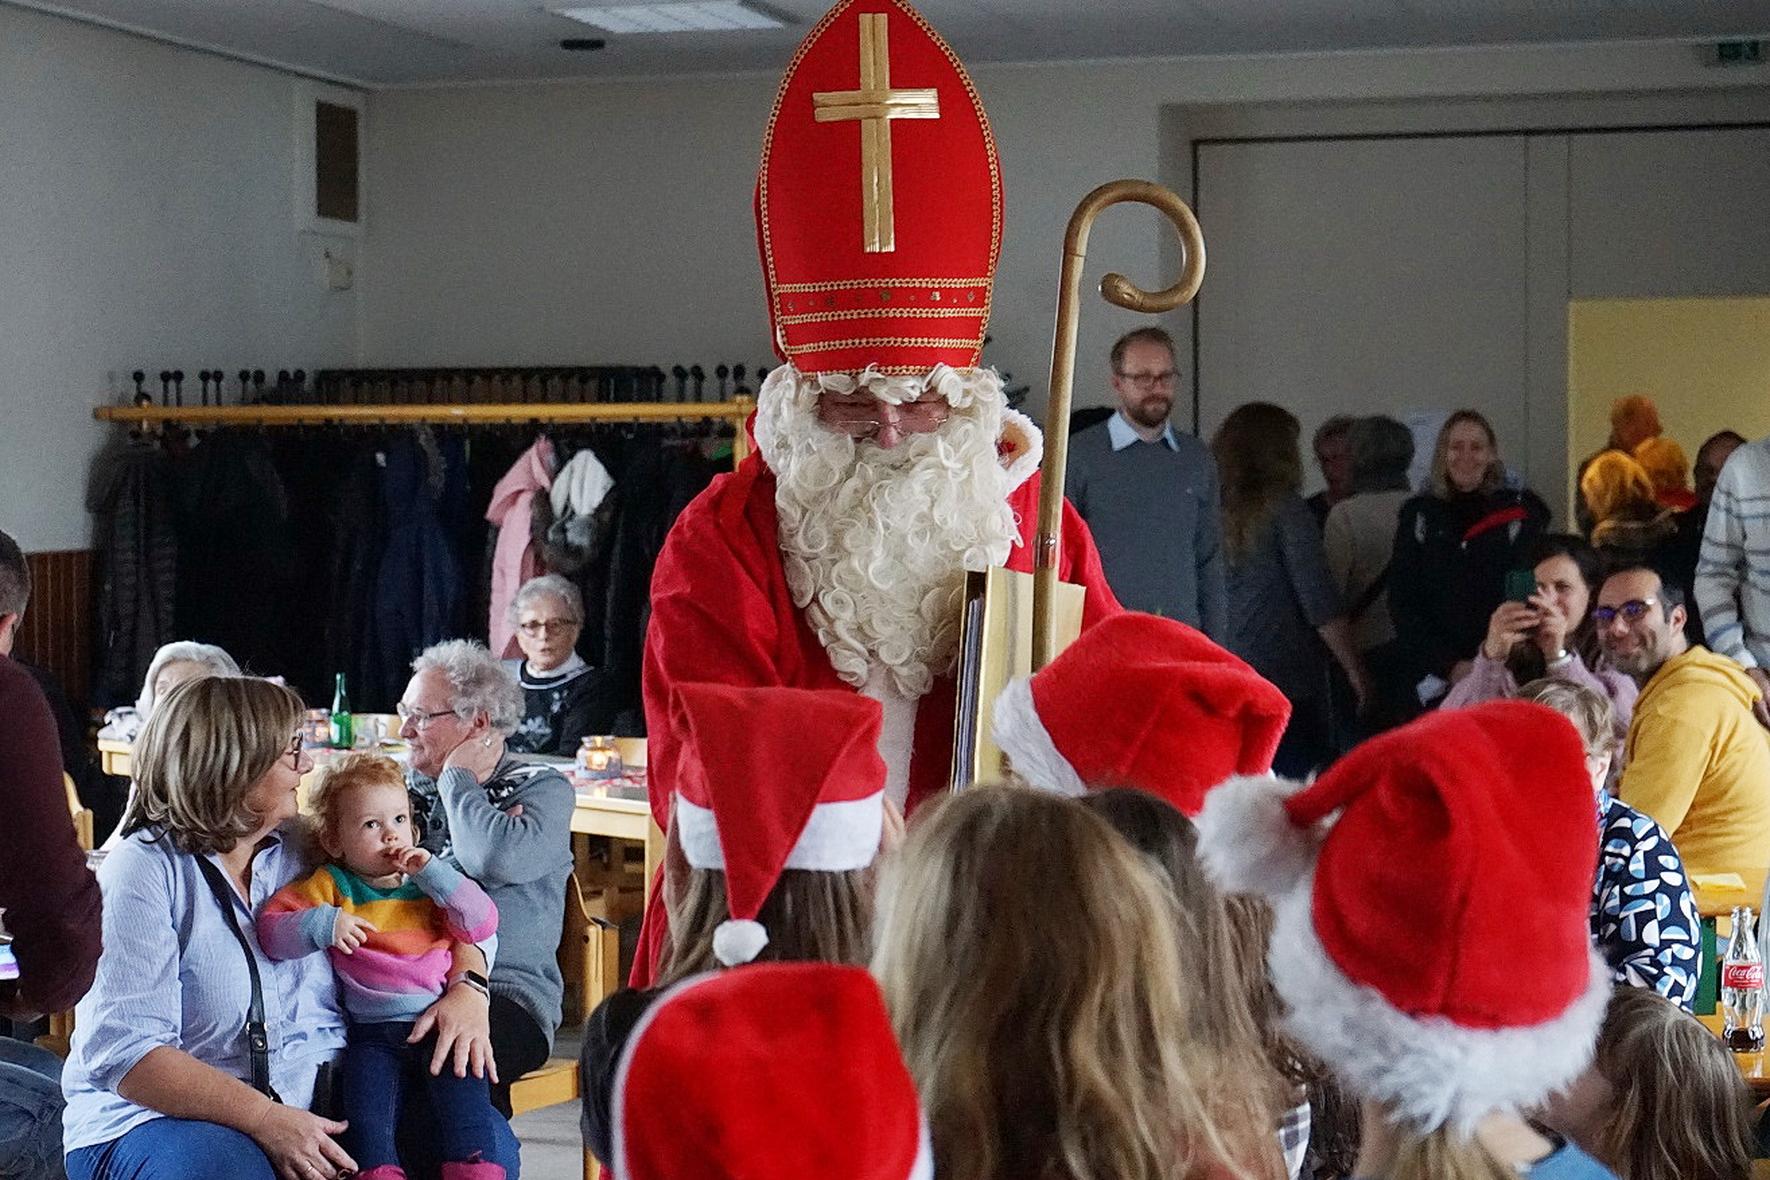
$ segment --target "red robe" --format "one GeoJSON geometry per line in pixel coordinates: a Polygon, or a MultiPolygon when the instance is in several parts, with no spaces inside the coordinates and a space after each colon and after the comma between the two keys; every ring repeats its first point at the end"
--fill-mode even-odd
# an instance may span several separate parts
{"type": "MultiPolygon", "coordinates": [[[[779,549],[774,474],[754,453],[734,472],[720,476],[682,512],[670,531],[654,571],[643,670],[643,698],[648,730],[648,786],[653,816],[666,829],[678,771],[680,736],[671,725],[670,696],[674,683],[701,682],[859,691],[839,678],[821,644],[790,596],[779,549]]],[[[953,740],[955,682],[941,676],[917,706],[905,812],[948,784],[953,740]]],[[[1085,587],[1084,628],[1121,608],[1109,588],[1085,521],[1065,502],[1058,577],[1085,587]]],[[[1008,496],[1020,528],[1020,542],[1010,551],[1006,568],[1031,573],[1040,481],[1035,468],[1008,496]]],[[[634,986],[649,986],[665,930],[660,888],[654,890],[632,976],[634,986]]],[[[1021,453],[1009,467],[1011,473],[1036,465],[1036,459],[1021,453]]]]}

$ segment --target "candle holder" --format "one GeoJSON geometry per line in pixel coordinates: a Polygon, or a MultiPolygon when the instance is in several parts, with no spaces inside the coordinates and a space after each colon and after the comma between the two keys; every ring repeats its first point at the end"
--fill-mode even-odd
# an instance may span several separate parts
{"type": "Polygon", "coordinates": [[[580,776],[590,781],[605,781],[623,778],[624,764],[612,735],[595,735],[583,737],[577,755],[577,766],[580,776]]]}

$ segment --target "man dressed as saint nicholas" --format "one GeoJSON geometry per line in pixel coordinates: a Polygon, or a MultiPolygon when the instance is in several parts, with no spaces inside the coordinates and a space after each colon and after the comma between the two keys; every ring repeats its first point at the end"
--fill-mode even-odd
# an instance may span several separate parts
{"type": "MultiPolygon", "coordinates": [[[[765,136],[755,199],[759,242],[779,365],[762,384],[752,428],[758,450],[693,501],[674,524],[655,569],[644,669],[651,806],[666,827],[682,742],[671,712],[672,686],[685,682],[850,690],[881,701],[888,796],[907,813],[948,783],[955,717],[954,669],[966,572],[997,566],[1031,572],[1042,436],[1031,421],[1006,406],[999,374],[979,365],[1002,229],[1002,183],[991,130],[971,81],[945,41],[903,0],[844,0],[827,13],[801,44],[782,81],[765,136]]],[[[1058,577],[1085,587],[1084,628],[1118,609],[1084,522],[1065,504],[1058,577]]],[[[662,907],[653,905],[633,981],[644,986],[662,933],[662,907]]]]}

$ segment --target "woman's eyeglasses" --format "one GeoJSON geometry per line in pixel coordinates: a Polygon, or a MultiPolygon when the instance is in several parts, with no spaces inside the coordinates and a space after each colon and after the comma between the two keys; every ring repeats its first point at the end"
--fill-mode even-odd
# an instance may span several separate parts
{"type": "Polygon", "coordinates": [[[1643,599],[1630,600],[1615,606],[1597,606],[1592,609],[1591,614],[1596,625],[1601,628],[1609,627],[1619,615],[1630,624],[1640,621],[1658,601],[1656,597],[1650,596],[1643,599]]]}
{"type": "Polygon", "coordinates": [[[422,728],[436,718],[453,714],[455,710],[445,709],[433,711],[424,711],[409,706],[403,703],[396,704],[395,711],[403,724],[409,723],[417,727],[422,728]]]}
{"type": "Polygon", "coordinates": [[[304,746],[304,734],[297,732],[291,739],[290,743],[285,752],[289,759],[293,768],[299,770],[304,746]]]}
{"type": "Polygon", "coordinates": [[[546,620],[530,620],[518,624],[518,630],[531,637],[537,637],[550,632],[562,632],[581,627],[581,621],[555,618],[546,620]]]}

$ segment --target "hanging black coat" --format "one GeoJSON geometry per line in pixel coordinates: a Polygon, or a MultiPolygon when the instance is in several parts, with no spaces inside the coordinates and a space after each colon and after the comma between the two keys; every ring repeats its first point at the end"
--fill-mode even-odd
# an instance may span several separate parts
{"type": "Polygon", "coordinates": [[[166,456],[156,441],[131,441],[122,437],[95,460],[86,506],[95,516],[95,636],[98,647],[92,696],[94,705],[108,707],[135,701],[153,656],[159,647],[173,639],[178,550],[171,476],[166,456]]]}

